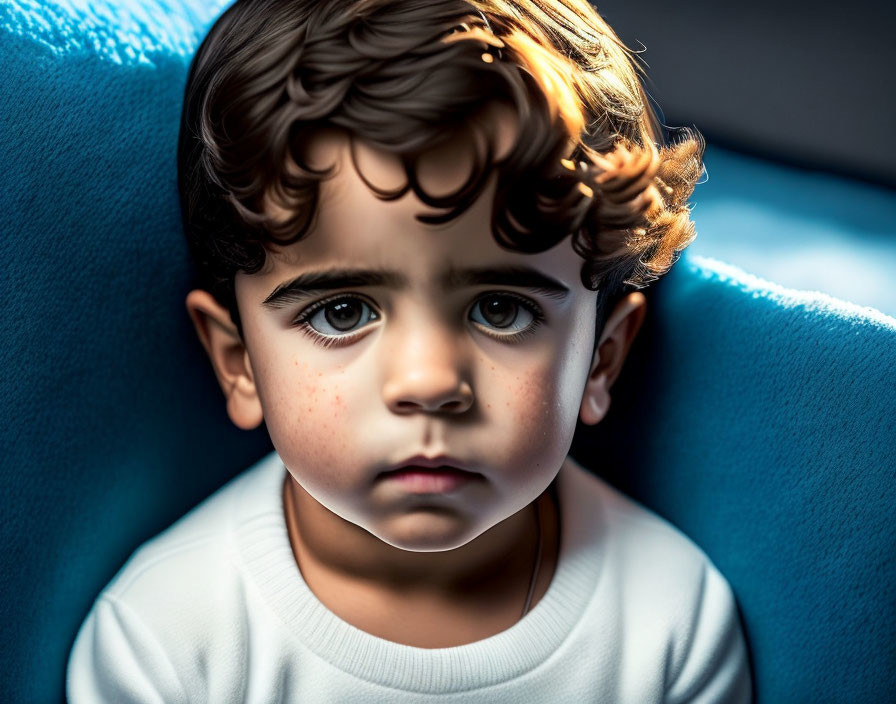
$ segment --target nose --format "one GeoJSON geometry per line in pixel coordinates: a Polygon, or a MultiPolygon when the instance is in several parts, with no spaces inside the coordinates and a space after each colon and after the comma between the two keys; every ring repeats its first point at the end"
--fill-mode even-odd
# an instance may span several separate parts
{"type": "Polygon", "coordinates": [[[384,400],[389,409],[396,413],[428,412],[463,413],[473,405],[474,394],[465,372],[466,365],[459,350],[456,338],[450,334],[421,334],[402,340],[400,346],[391,348],[389,355],[387,376],[383,386],[384,400]]]}

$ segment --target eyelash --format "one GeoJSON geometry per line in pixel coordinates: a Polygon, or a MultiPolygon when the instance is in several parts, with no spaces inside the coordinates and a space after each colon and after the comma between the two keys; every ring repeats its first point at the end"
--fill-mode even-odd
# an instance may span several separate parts
{"type": "MultiPolygon", "coordinates": [[[[308,306],[294,319],[292,324],[318,344],[325,348],[346,346],[368,333],[365,326],[353,333],[336,336],[325,335],[317,331],[311,326],[309,321],[317,311],[334,302],[347,299],[362,301],[373,309],[375,308],[367,299],[357,295],[340,294],[314,303],[308,306]]],[[[491,291],[482,293],[474,302],[473,306],[490,296],[498,296],[512,298],[532,315],[533,320],[528,327],[515,333],[507,334],[497,334],[489,331],[480,324],[476,322],[477,328],[489,336],[502,342],[515,343],[527,337],[535,332],[545,320],[544,314],[539,306],[530,300],[517,294],[504,291],[491,291]]]]}
{"type": "Polygon", "coordinates": [[[347,299],[362,301],[374,309],[370,301],[357,295],[347,295],[343,294],[321,300],[310,305],[301,311],[292,324],[305,334],[311,337],[313,341],[325,348],[346,346],[367,333],[366,326],[352,333],[336,336],[325,335],[315,330],[309,322],[315,313],[331,303],[347,299]]]}
{"type": "Polygon", "coordinates": [[[515,343],[527,337],[535,332],[545,320],[544,314],[539,306],[530,300],[524,297],[513,293],[501,291],[483,292],[474,302],[473,307],[479,302],[491,296],[507,297],[513,299],[530,313],[533,319],[530,325],[523,329],[517,332],[508,334],[497,334],[489,331],[476,322],[477,328],[489,336],[502,342],[515,343]]]}

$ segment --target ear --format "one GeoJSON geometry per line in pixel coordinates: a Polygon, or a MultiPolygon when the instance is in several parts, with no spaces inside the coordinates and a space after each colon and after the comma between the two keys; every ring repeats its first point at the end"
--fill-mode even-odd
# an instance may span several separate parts
{"type": "Polygon", "coordinates": [[[186,306],[203,346],[208,354],[220,385],[225,395],[228,415],[237,427],[248,430],[258,427],[263,419],[262,408],[256,387],[250,359],[247,348],[240,336],[228,310],[219,304],[209,292],[197,288],[187,295],[186,306]]]}
{"type": "Polygon", "coordinates": [[[607,413],[610,403],[610,389],[619,374],[632,343],[643,322],[646,312],[646,299],[642,292],[635,291],[622,298],[615,306],[601,332],[581,403],[580,418],[583,423],[590,425],[598,424],[607,413]]]}

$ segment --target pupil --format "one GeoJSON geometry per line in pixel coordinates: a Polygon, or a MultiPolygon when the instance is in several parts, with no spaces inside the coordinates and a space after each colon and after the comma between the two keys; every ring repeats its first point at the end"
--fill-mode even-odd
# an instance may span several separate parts
{"type": "Polygon", "coordinates": [[[328,323],[338,330],[342,331],[346,331],[356,326],[360,320],[361,316],[360,304],[354,302],[341,302],[326,307],[325,314],[328,323]]]}
{"type": "Polygon", "coordinates": [[[512,323],[516,316],[516,303],[504,297],[494,297],[487,299],[483,312],[484,317],[493,325],[497,327],[506,327],[512,323]]]}

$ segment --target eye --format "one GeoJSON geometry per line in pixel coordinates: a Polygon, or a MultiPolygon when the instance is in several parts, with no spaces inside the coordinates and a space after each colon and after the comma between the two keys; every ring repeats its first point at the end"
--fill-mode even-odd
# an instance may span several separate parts
{"type": "Polygon", "coordinates": [[[350,333],[356,332],[370,322],[379,319],[379,315],[370,304],[360,298],[352,296],[339,296],[314,303],[299,314],[293,324],[318,337],[354,337],[350,333]]]}
{"type": "Polygon", "coordinates": [[[533,332],[545,318],[536,304],[520,296],[507,293],[491,293],[479,298],[474,304],[470,312],[470,319],[479,325],[488,328],[487,333],[499,338],[514,340],[533,332]]]}

